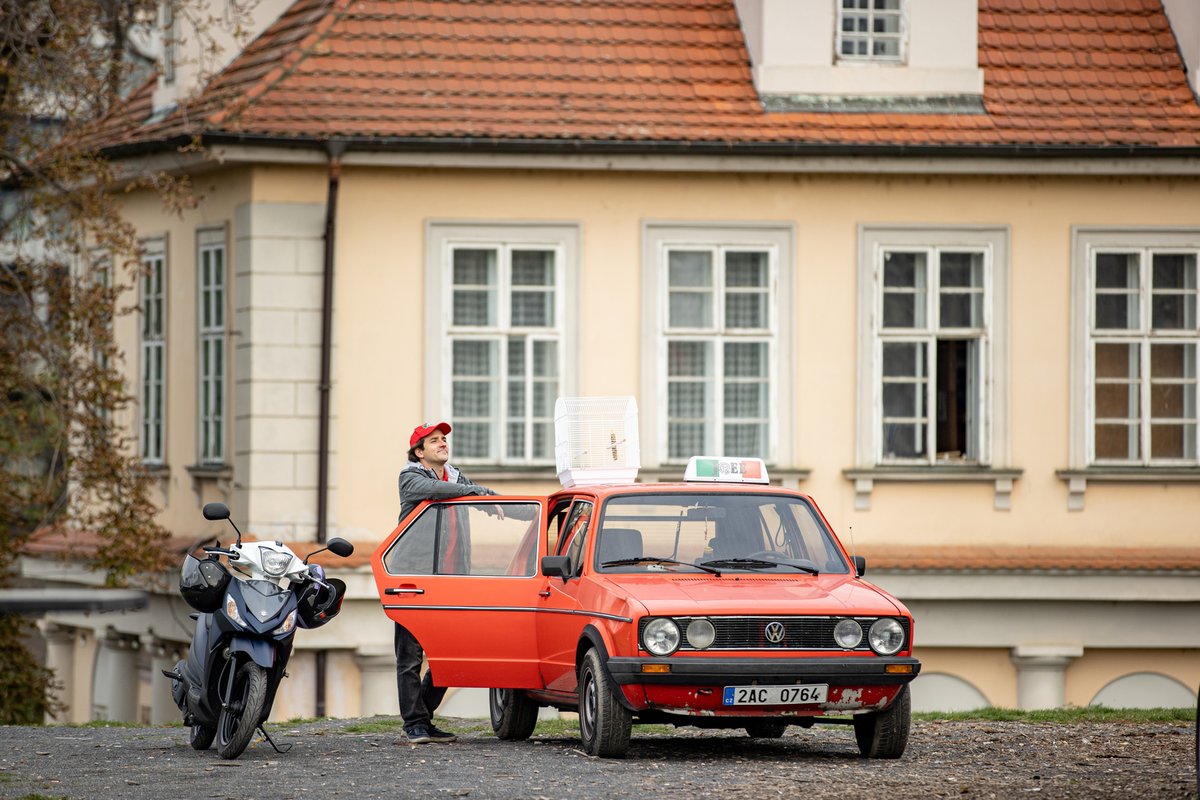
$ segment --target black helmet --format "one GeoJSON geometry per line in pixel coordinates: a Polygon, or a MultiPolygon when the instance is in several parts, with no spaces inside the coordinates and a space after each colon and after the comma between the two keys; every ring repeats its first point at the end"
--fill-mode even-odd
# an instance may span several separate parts
{"type": "Polygon", "coordinates": [[[203,613],[214,613],[220,606],[231,577],[229,573],[221,563],[213,559],[199,560],[189,554],[185,557],[180,578],[180,593],[190,606],[203,613]]]}
{"type": "Polygon", "coordinates": [[[345,582],[336,578],[326,579],[329,589],[313,583],[299,602],[298,609],[302,626],[309,629],[319,627],[325,624],[339,613],[346,590],[345,582]]]}

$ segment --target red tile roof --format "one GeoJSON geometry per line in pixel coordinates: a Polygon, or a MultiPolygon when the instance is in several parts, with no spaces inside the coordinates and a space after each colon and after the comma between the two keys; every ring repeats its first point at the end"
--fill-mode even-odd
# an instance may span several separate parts
{"type": "MultiPolygon", "coordinates": [[[[208,134],[272,140],[347,138],[390,144],[444,142],[447,147],[520,145],[534,149],[556,145],[644,147],[669,144],[697,149],[945,146],[1047,148],[1090,147],[1200,148],[1200,113],[1160,0],[980,0],[978,54],[985,81],[982,113],[854,113],[843,111],[767,112],[755,89],[733,0],[299,0],[216,79],[185,116],[208,134]]],[[[133,129],[110,127],[107,142],[163,141],[188,130],[183,114],[133,129]]],[[[148,116],[150,85],[133,102],[132,115],[148,116]]]]}

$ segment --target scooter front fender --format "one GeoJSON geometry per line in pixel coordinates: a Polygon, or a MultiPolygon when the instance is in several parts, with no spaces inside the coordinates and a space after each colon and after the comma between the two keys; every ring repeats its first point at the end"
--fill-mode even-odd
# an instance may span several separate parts
{"type": "Polygon", "coordinates": [[[230,654],[245,653],[257,664],[265,669],[270,669],[274,666],[276,646],[275,642],[261,639],[254,639],[243,637],[234,637],[229,644],[230,654]]]}

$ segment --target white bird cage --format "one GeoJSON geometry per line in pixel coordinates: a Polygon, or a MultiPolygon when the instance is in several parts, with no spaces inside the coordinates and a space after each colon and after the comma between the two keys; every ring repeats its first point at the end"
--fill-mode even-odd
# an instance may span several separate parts
{"type": "Polygon", "coordinates": [[[559,397],[555,405],[556,463],[560,483],[567,488],[574,486],[634,482],[640,467],[640,451],[636,400],[631,396],[619,397],[559,397]]]}

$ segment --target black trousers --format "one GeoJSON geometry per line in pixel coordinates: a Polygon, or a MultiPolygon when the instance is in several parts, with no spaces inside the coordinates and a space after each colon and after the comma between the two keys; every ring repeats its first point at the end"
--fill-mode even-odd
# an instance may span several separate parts
{"type": "Polygon", "coordinates": [[[420,670],[424,653],[416,638],[405,628],[396,622],[395,626],[394,643],[399,707],[406,731],[418,725],[428,725],[434,712],[446,693],[446,688],[433,686],[431,671],[421,677],[420,670]]]}

